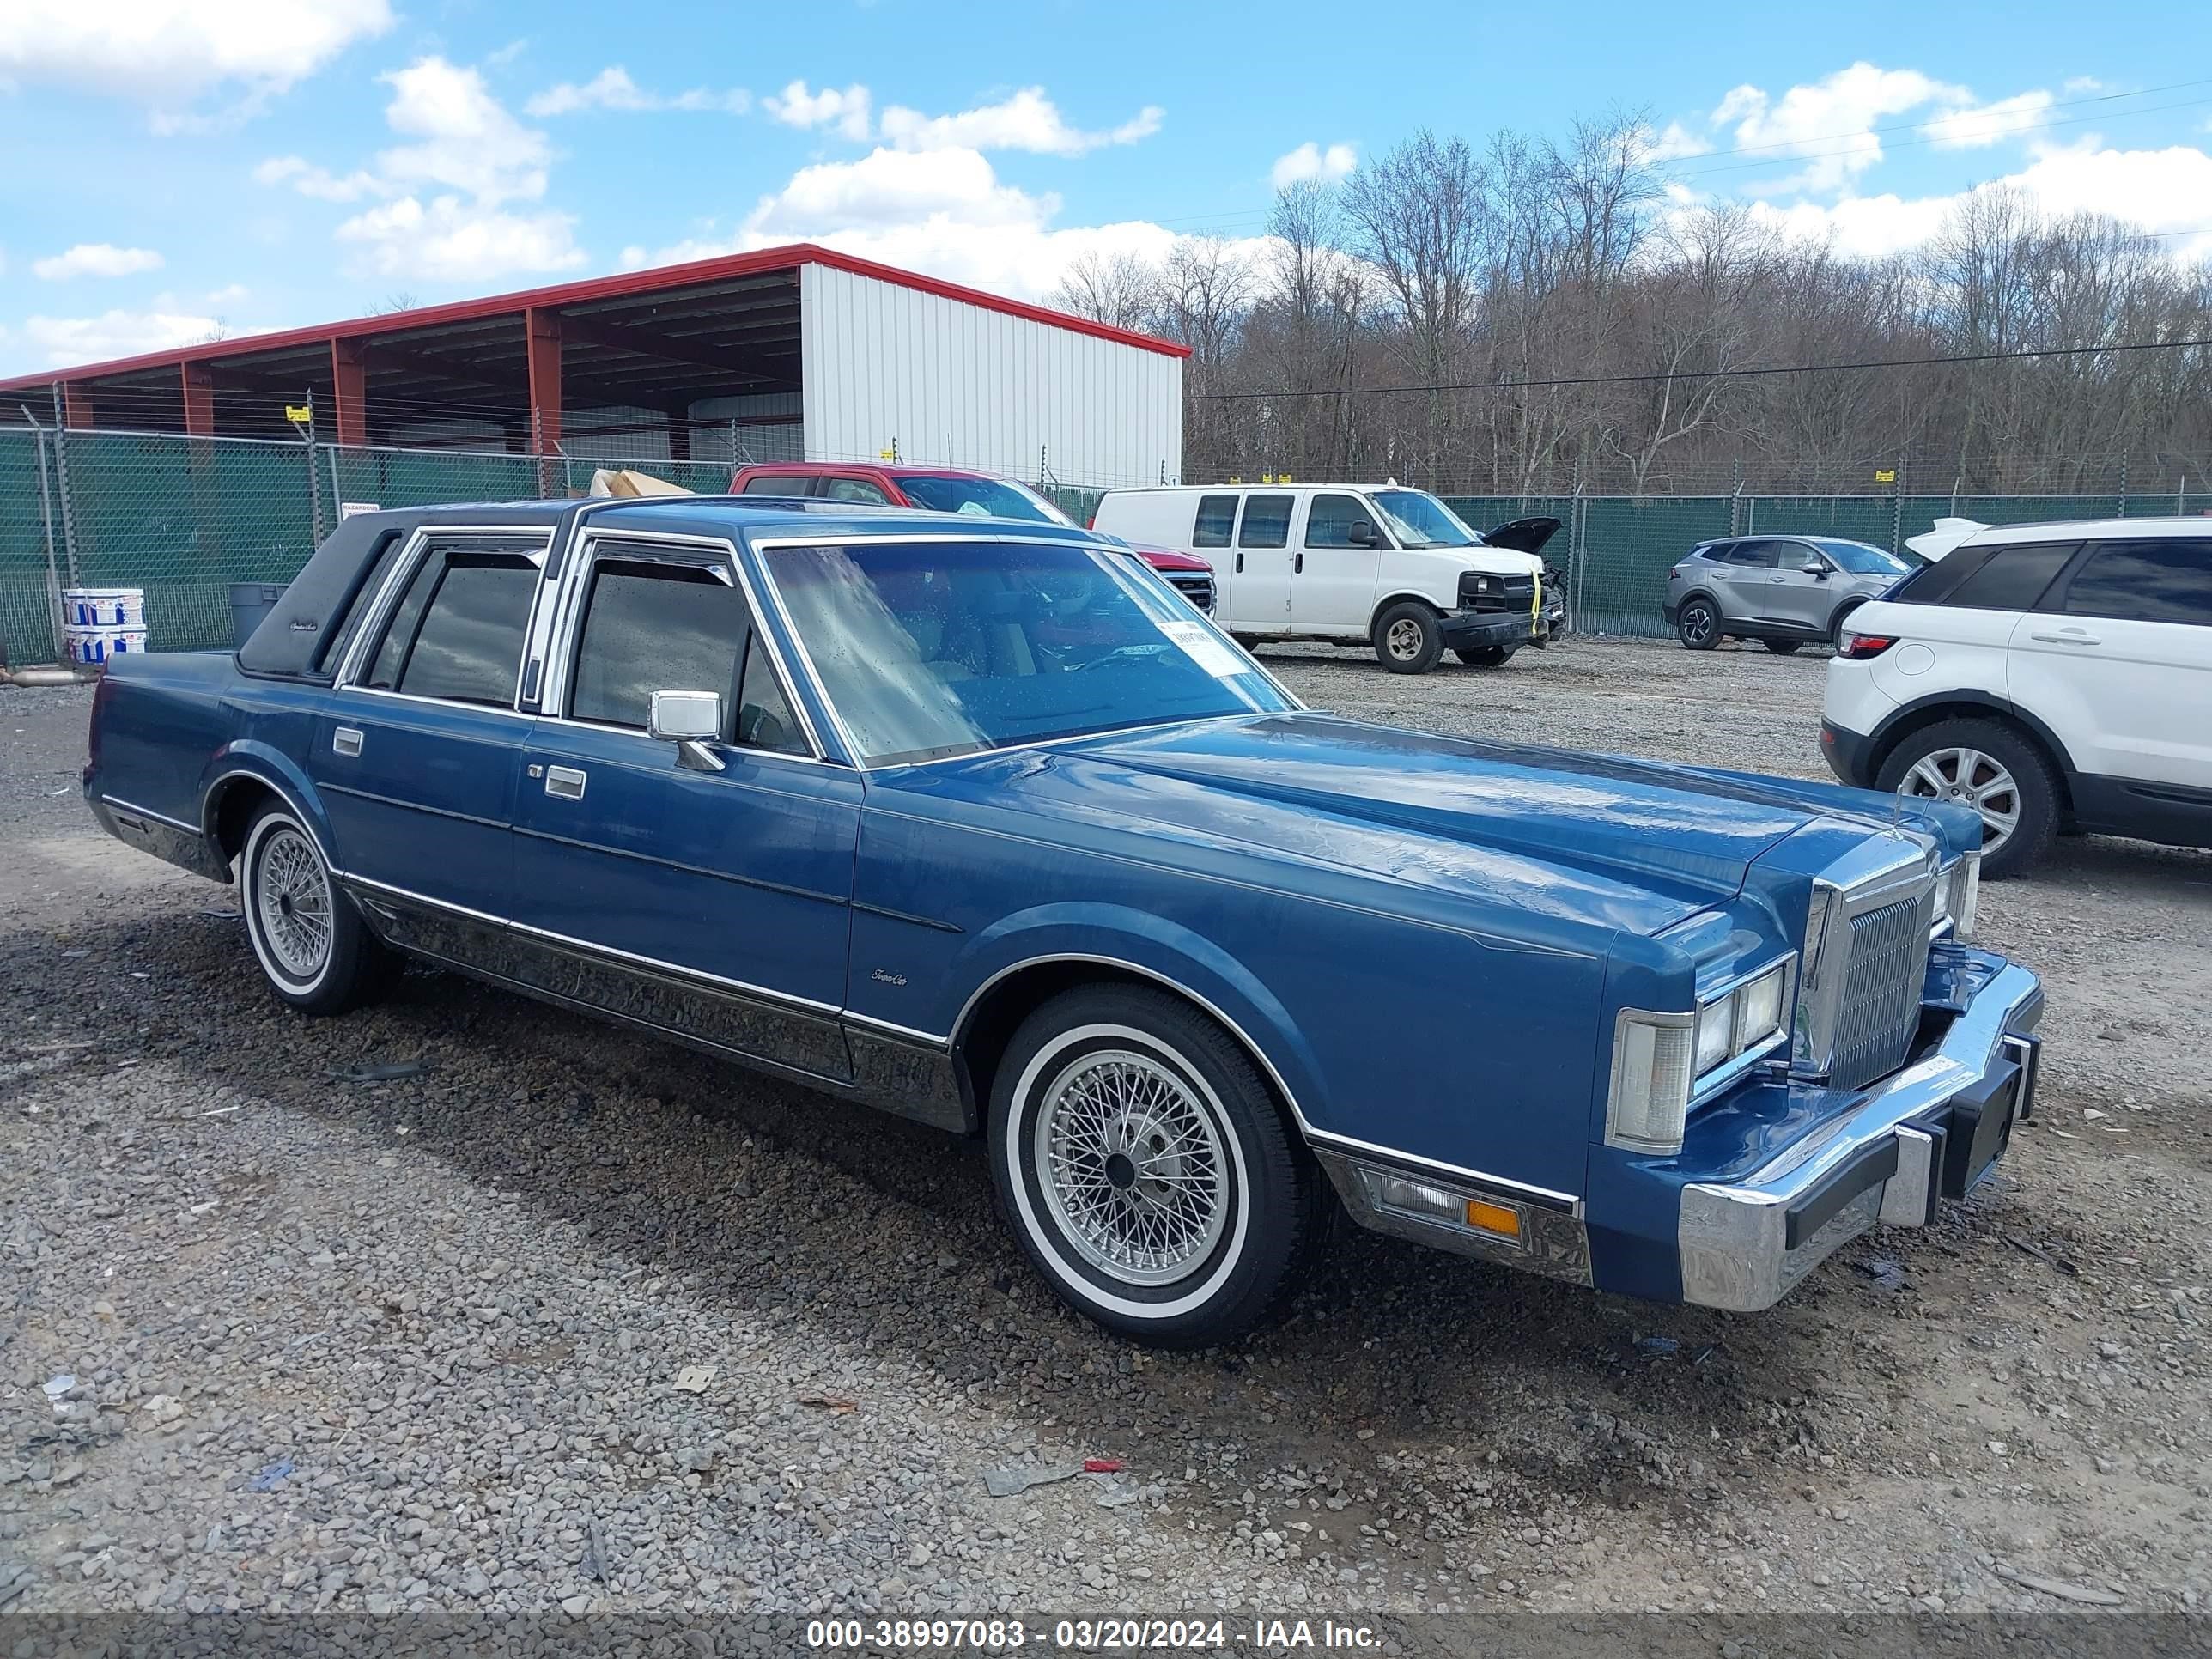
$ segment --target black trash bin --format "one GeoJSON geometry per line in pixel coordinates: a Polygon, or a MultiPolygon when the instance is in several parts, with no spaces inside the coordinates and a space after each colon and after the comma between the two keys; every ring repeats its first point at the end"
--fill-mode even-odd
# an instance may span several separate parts
{"type": "Polygon", "coordinates": [[[284,584],[254,582],[236,582],[228,586],[229,601],[234,620],[234,646],[242,647],[269,613],[275,609],[286,588],[284,584]]]}

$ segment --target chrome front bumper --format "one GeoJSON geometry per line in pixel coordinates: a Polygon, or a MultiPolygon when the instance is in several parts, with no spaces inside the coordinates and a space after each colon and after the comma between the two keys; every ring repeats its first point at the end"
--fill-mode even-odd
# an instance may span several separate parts
{"type": "Polygon", "coordinates": [[[2008,964],[1982,988],[1934,1050],[1871,1088],[1860,1105],[1820,1133],[1808,1136],[1749,1177],[1734,1183],[1692,1183],[1682,1189],[1677,1231],[1683,1301],[1742,1312],[1771,1307],[1814,1267],[1879,1221],[1904,1225],[1926,1224],[1944,1188],[1947,1163],[1956,1180],[1968,1147],[1948,1132],[1995,1073],[2019,1066],[2005,1121],[1985,1130],[1972,1123],[1976,1147],[2032,1109],[2034,1048],[2030,1033],[2041,1012],[2041,988],[2032,972],[2008,964]]]}

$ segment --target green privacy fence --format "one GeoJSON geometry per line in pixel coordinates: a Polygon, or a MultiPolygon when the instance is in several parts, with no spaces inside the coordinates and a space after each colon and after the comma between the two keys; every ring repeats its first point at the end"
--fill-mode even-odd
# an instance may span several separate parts
{"type": "MultiPolygon", "coordinates": [[[[151,648],[195,650],[230,642],[229,583],[289,580],[348,506],[383,507],[576,495],[588,491],[593,471],[620,460],[271,441],[0,427],[0,641],[12,663],[48,662],[57,656],[55,592],[70,586],[116,586],[143,588],[151,648]]],[[[1765,532],[1841,535],[1889,547],[1950,514],[1994,523],[2212,512],[2212,494],[2113,496],[1772,495],[1453,497],[1451,505],[1478,529],[1539,514],[1563,521],[1545,556],[1566,574],[1573,624],[1581,631],[1657,637],[1667,632],[1659,611],[1668,569],[1694,544],[1719,535],[1765,532]]],[[[702,494],[726,489],[727,462],[658,461],[642,464],[654,476],[702,494]]],[[[1102,490],[1054,482],[1044,491],[1077,522],[1088,522],[1102,490]]]]}
{"type": "Polygon", "coordinates": [[[1776,495],[1452,497],[1449,503],[1468,524],[1483,530],[1515,518],[1540,514],[1558,517],[1562,526],[1543,556],[1567,577],[1571,622],[1577,631],[1650,637],[1669,635],[1661,610],[1668,571],[1694,544],[1716,537],[1757,532],[1836,536],[1899,550],[1904,539],[1928,531],[1937,518],[1957,516],[1993,525],[2112,518],[2145,518],[2212,513],[2212,493],[2168,493],[2116,495],[1776,495]]]}

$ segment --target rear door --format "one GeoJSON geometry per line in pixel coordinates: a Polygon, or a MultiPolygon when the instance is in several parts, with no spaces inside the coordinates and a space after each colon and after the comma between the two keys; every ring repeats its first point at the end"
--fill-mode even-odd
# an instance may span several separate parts
{"type": "Polygon", "coordinates": [[[1307,499],[1297,550],[1292,560],[1291,621],[1294,632],[1322,635],[1365,632],[1373,610],[1380,571],[1382,532],[1368,504],[1358,497],[1340,492],[1314,491],[1307,499]],[[1356,526],[1364,526],[1365,542],[1355,541],[1356,526]]]}
{"type": "Polygon", "coordinates": [[[1747,538],[1716,546],[1705,556],[1709,568],[1702,575],[1719,595],[1725,619],[1741,621],[1765,620],[1771,601],[1766,591],[1767,579],[1774,570],[1778,545],[1772,538],[1747,538]]]}
{"type": "Polygon", "coordinates": [[[545,539],[472,532],[432,533],[410,556],[396,593],[341,671],[327,715],[320,719],[307,769],[326,807],[337,865],[355,880],[489,918],[504,918],[512,894],[511,820],[516,780],[529,719],[514,706],[530,611],[540,590],[545,539]]]}
{"type": "Polygon", "coordinates": [[[2212,809],[2212,536],[2153,538],[2093,542],[2054,586],[2040,609],[2021,617],[2012,635],[2009,668],[2012,699],[2059,729],[2079,771],[2104,777],[2170,785],[2207,794],[2203,805],[2212,809]]]}
{"type": "Polygon", "coordinates": [[[1235,630],[1256,635],[1280,635],[1290,630],[1295,554],[1290,544],[1297,498],[1292,493],[1260,490],[1246,493],[1243,498],[1231,562],[1235,611],[1225,621],[1235,630]]]}

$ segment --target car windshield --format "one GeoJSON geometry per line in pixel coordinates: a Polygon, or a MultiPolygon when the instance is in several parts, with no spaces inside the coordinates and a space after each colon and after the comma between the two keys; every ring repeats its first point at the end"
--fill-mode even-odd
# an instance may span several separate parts
{"type": "Polygon", "coordinates": [[[933,511],[1046,523],[1073,527],[1072,520],[1048,501],[1018,483],[985,478],[905,474],[897,479],[902,491],[912,502],[933,511]]]}
{"type": "Polygon", "coordinates": [[[770,549],[764,562],[841,721],[867,763],[896,764],[1150,724],[1284,710],[1293,706],[1252,660],[1141,563],[1098,544],[882,542],[770,549]]]}
{"type": "Polygon", "coordinates": [[[1901,576],[1917,568],[1917,564],[1871,544],[1854,541],[1829,538],[1813,538],[1813,544],[1839,567],[1852,574],[1901,576]]]}
{"type": "Polygon", "coordinates": [[[1372,491],[1370,498],[1387,520],[1396,539],[1407,547],[1470,546],[1483,544],[1482,538],[1456,516],[1442,501],[1426,492],[1401,489],[1372,491]]]}

